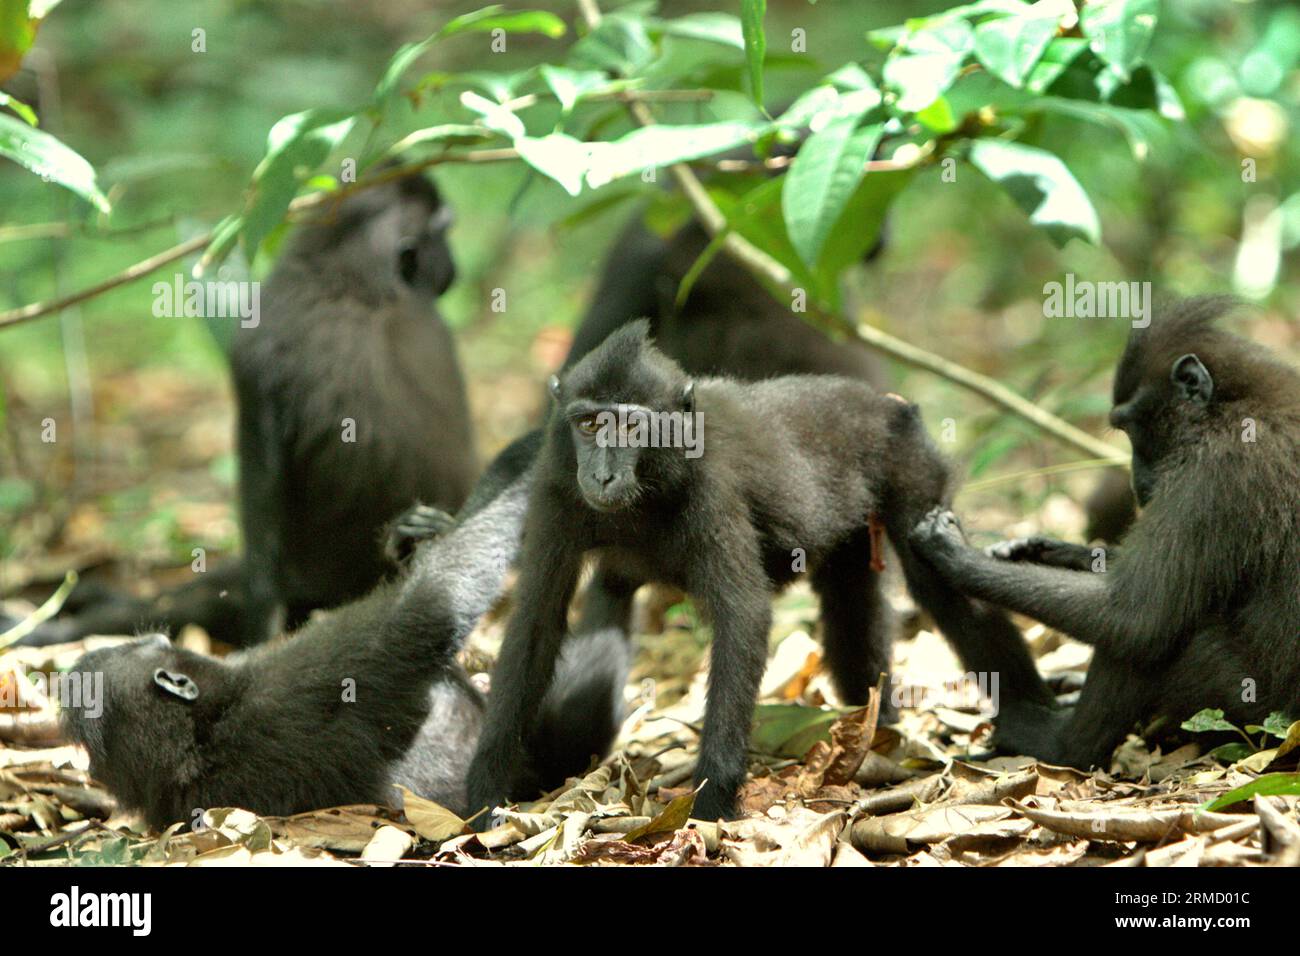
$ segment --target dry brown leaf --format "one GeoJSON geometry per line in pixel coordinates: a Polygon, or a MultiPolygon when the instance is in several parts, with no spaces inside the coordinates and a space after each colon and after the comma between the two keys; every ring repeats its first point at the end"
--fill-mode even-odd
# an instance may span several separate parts
{"type": "Polygon", "coordinates": [[[971,833],[983,836],[1007,837],[1025,833],[1030,828],[1013,819],[1013,815],[1007,808],[975,805],[955,806],[944,805],[860,820],[852,826],[851,835],[854,846],[867,853],[908,853],[910,845],[938,843],[959,834],[971,833]]]}
{"type": "Polygon", "coordinates": [[[701,834],[693,829],[681,829],[672,834],[670,838],[652,846],[637,845],[622,840],[588,841],[573,858],[574,863],[601,865],[611,864],[672,866],[693,865],[708,865],[706,844],[701,834]]]}
{"type": "Polygon", "coordinates": [[[1009,800],[1006,804],[1038,824],[1067,835],[1108,842],[1159,842],[1178,835],[1194,833],[1206,833],[1242,822],[1242,816],[1207,812],[1181,808],[1149,810],[1127,808],[1113,809],[1104,804],[1057,810],[1009,800]]]}
{"type": "Polygon", "coordinates": [[[392,814],[387,809],[369,805],[358,805],[302,813],[286,818],[268,818],[268,822],[275,837],[283,842],[304,847],[334,850],[340,852],[359,853],[368,845],[379,828],[393,824],[392,814]]]}
{"type": "Polygon", "coordinates": [[[819,814],[800,806],[775,818],[755,817],[718,824],[723,836],[722,853],[731,862],[740,866],[803,866],[824,867],[830,864],[834,848],[847,815],[840,812],[819,814]]]}
{"type": "Polygon", "coordinates": [[[1147,851],[1144,857],[1144,865],[1148,867],[1197,867],[1200,863],[1206,848],[1206,842],[1204,838],[1193,835],[1174,843],[1147,851]]]}
{"type": "Polygon", "coordinates": [[[463,833],[466,827],[465,821],[451,811],[437,803],[417,795],[404,786],[396,785],[402,796],[403,813],[410,824],[421,837],[432,842],[438,842],[463,833]]]}

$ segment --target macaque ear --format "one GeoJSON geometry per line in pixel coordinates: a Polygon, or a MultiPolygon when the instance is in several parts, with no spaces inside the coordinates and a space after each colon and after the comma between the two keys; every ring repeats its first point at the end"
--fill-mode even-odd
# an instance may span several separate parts
{"type": "Polygon", "coordinates": [[[1210,373],[1195,354],[1188,354],[1179,358],[1174,362],[1171,372],[1171,381],[1179,394],[1184,399],[1202,405],[1208,404],[1212,397],[1214,385],[1210,373]]]}
{"type": "Polygon", "coordinates": [[[182,673],[172,672],[160,668],[155,670],[153,677],[154,683],[168,693],[187,701],[194,701],[199,695],[199,687],[190,677],[182,673]]]}
{"type": "Polygon", "coordinates": [[[551,375],[548,381],[548,388],[551,395],[555,402],[559,403],[561,399],[561,394],[562,390],[560,381],[557,375],[551,375]]]}
{"type": "Polygon", "coordinates": [[[682,409],[687,413],[693,413],[695,406],[695,402],[694,381],[686,383],[682,391],[681,400],[682,409]]]}

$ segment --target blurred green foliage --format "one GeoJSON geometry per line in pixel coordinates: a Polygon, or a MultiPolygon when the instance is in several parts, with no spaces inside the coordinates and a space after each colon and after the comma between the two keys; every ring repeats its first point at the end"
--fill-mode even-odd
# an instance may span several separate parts
{"type": "MultiPolygon", "coordinates": [[[[298,189],[320,186],[327,155],[376,156],[414,131],[435,129],[413,148],[418,156],[467,145],[467,125],[487,144],[513,141],[528,162],[439,166],[434,174],[459,215],[452,239],[461,278],[441,307],[458,329],[471,378],[537,372],[528,348],[542,329],[576,323],[609,240],[629,214],[648,207],[657,222],[681,222],[682,205],[634,175],[593,191],[594,178],[701,151],[699,137],[758,134],[760,152],[808,117],[821,116],[789,183],[735,175],[712,185],[735,228],[777,254],[825,301],[842,303],[902,337],[1009,382],[1060,415],[1094,425],[1104,412],[1108,368],[1127,328],[1121,323],[1044,319],[1042,286],[1069,271],[1090,280],[1149,279],[1157,288],[1186,293],[1237,288],[1281,316],[1296,313],[1294,248],[1300,243],[1300,179],[1295,129],[1300,117],[1300,14],[1291,3],[1127,0],[1086,6],[1077,29],[1057,30],[1058,3],[977,2],[936,20],[952,3],[899,0],[775,0],[712,6],[685,2],[605,4],[606,24],[589,36],[570,5],[531,4],[489,15],[513,17],[504,51],[493,52],[490,19],[456,21],[480,4],[309,0],[139,0],[129,5],[63,0],[41,25],[32,49],[3,90],[38,113],[42,128],[89,160],[114,208],[110,217],[8,162],[0,167],[0,310],[78,289],[224,220],[234,255],[221,268],[263,274],[272,260],[283,208],[298,189]],[[962,161],[954,182],[933,162],[895,173],[859,173],[883,137],[890,151],[990,142],[973,166],[1020,181],[1028,159],[1068,170],[1096,211],[1102,243],[1059,239],[1090,232],[1087,215],[1035,230],[1033,193],[1006,192],[962,161]],[[623,76],[649,88],[712,89],[711,100],[654,105],[661,123],[688,129],[636,135],[621,103],[588,95],[623,76]],[[888,251],[878,263],[841,272],[873,237],[889,202],[888,251]],[[575,144],[618,141],[640,135],[630,168],[627,152],[575,153],[575,144]],[[33,224],[70,223],[70,237],[31,237],[33,224]],[[494,287],[509,288],[508,313],[489,311],[494,287]],[[501,109],[525,93],[538,97],[528,108],[501,109]],[[280,135],[307,128],[325,131],[308,140],[280,135]]],[[[76,336],[83,336],[91,383],[129,370],[163,366],[210,384],[215,401],[225,401],[224,361],[200,319],[153,319],[148,280],[95,297],[74,312],[0,330],[0,395],[35,415],[66,409],[79,378],[76,336]]],[[[1044,464],[1058,454],[1030,430],[949,385],[897,369],[900,387],[924,402],[931,424],[951,417],[977,474],[1014,454],[1044,464]]],[[[0,509],[30,507],[32,492],[12,477],[0,490],[0,509]]]]}

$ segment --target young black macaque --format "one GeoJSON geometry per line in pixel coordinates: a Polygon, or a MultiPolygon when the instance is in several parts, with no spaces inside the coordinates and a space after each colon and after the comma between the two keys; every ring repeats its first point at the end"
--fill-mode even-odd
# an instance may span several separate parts
{"type": "Polygon", "coordinates": [[[772,594],[807,568],[822,603],[826,655],[838,692],[846,702],[861,704],[889,664],[889,634],[882,615],[879,575],[870,568],[881,525],[897,549],[910,587],[963,652],[1004,669],[1004,682],[1031,700],[1049,699],[1013,626],[941,585],[915,576],[920,565],[907,549],[905,533],[932,505],[947,500],[948,468],[925,434],[915,407],[848,378],[797,375],[748,385],[725,379],[692,380],[648,341],[646,321],[624,326],[551,385],[557,406],[548,426],[526,522],[515,608],[495,673],[484,731],[469,774],[469,804],[475,811],[527,793],[530,757],[528,741],[564,638],[567,608],[585,555],[598,556],[603,574],[672,584],[693,595],[714,629],[710,682],[696,780],[705,784],[694,807],[701,819],[729,816],[747,769],[746,751],[755,700],[766,661],[772,594]],[[647,447],[636,429],[658,424],[660,447],[647,447]]]}
{"type": "Polygon", "coordinates": [[[1111,423],[1131,438],[1134,492],[1143,510],[1120,548],[1109,551],[1102,574],[1089,549],[1043,539],[1007,542],[986,555],[967,547],[954,515],[936,510],[918,525],[911,539],[928,563],[964,592],[1041,621],[1094,647],[1094,655],[1079,702],[1072,710],[1044,710],[1040,723],[1046,730],[1023,751],[1046,760],[1084,767],[1103,764],[1137,722],[1151,715],[1183,720],[1204,707],[1220,708],[1233,723],[1258,722],[1272,711],[1300,713],[1300,374],[1261,348],[1213,325],[1230,304],[1221,298],[1191,299],[1157,313],[1148,328],[1133,330],[1115,377],[1111,423]]]}

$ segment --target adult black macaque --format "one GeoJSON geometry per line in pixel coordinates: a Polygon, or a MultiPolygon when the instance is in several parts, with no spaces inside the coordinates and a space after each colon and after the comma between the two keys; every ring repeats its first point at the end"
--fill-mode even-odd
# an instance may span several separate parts
{"type": "Polygon", "coordinates": [[[21,643],[48,644],[96,633],[129,633],[141,628],[174,630],[187,623],[200,623],[216,638],[234,644],[253,644],[275,633],[279,623],[296,628],[313,611],[362,597],[393,570],[380,541],[386,524],[418,500],[450,512],[462,504],[478,472],[464,387],[451,336],[433,304],[455,277],[446,235],[451,216],[431,181],[418,175],[352,194],[295,230],[262,290],[259,323],[234,330],[231,359],[238,413],[239,493],[245,552],[241,562],[215,566],[192,582],[150,601],[126,597],[88,602],[81,612],[46,623],[21,643]]]}
{"type": "Polygon", "coordinates": [[[771,296],[745,268],[724,252],[716,255],[695,280],[685,301],[675,302],[679,286],[710,242],[706,232],[694,221],[664,240],[635,220],[624,229],[606,259],[591,305],[579,326],[564,367],[568,369],[617,329],[639,318],[648,318],[657,347],[693,376],[718,375],[753,381],[789,374],[838,374],[880,385],[884,377],[879,362],[867,347],[856,341],[835,342],[771,296]]]}
{"type": "MultiPolygon", "coordinates": [[[[881,386],[885,374],[871,350],[853,339],[837,343],[779,302],[741,265],[725,253],[715,256],[693,281],[688,296],[678,304],[677,290],[710,243],[706,231],[693,220],[665,240],[634,219],[623,230],[604,262],[595,295],[576,333],[564,366],[567,370],[616,330],[635,320],[647,317],[656,346],[692,376],[718,375],[750,382],[790,374],[838,374],[881,386]]],[[[584,599],[607,608],[622,600],[629,608],[638,583],[600,567],[588,586],[584,599]]],[[[879,603],[874,613],[888,614],[886,602],[879,603]]]]}
{"type": "Polygon", "coordinates": [[[695,802],[697,817],[729,816],[747,768],[746,750],[757,691],[766,661],[772,592],[807,569],[821,601],[826,655],[838,692],[846,702],[861,704],[889,664],[889,633],[876,611],[883,599],[871,559],[881,525],[896,547],[910,588],[977,670],[1000,670],[1007,694],[1041,702],[1050,700],[1011,622],[978,606],[924,574],[907,548],[906,533],[933,504],[947,500],[948,467],[925,433],[917,408],[854,380],[832,376],[790,376],[747,385],[723,378],[694,381],[648,341],[647,321],[622,327],[551,385],[557,403],[540,456],[526,524],[514,610],[496,668],[486,724],[469,775],[469,806],[476,811],[528,793],[529,741],[565,634],[566,613],[584,556],[594,551],[607,577],[671,583],[695,597],[713,626],[714,642],[707,707],[696,780],[706,785],[695,802]],[[654,419],[677,431],[654,447],[637,447],[624,426],[611,430],[606,416],[623,413],[636,429],[654,419]]]}
{"type": "Polygon", "coordinates": [[[1234,723],[1258,722],[1271,711],[1300,713],[1300,373],[1246,340],[1214,327],[1230,303],[1222,298],[1185,300],[1157,313],[1148,328],[1133,330],[1117,371],[1111,422],[1131,438],[1133,486],[1142,511],[1122,546],[1109,553],[1105,573],[1095,573],[1091,549],[1044,539],[1017,540],[993,547],[993,557],[968,548],[952,513],[935,511],[918,524],[911,539],[926,561],[963,592],[1032,617],[1094,647],[1093,659],[1077,707],[1043,712],[1037,723],[1014,729],[1004,741],[1042,759],[1083,767],[1104,763],[1137,722],[1153,715],[1181,720],[1206,707],[1221,708],[1234,723]]]}
{"type": "MultiPolygon", "coordinates": [[[[535,433],[516,442],[491,467],[451,529],[418,547],[405,580],[383,584],[366,598],[315,617],[296,634],[222,661],[181,649],[160,636],[89,653],[72,670],[84,688],[102,676],[102,698],[83,694],[63,710],[66,732],[89,750],[92,772],[125,807],[140,810],[154,828],[194,819],[196,810],[233,805],[275,815],[358,802],[393,803],[397,782],[458,812],[465,812],[465,774],[482,722],[483,701],[454,660],[455,653],[474,624],[496,599],[518,547],[539,436],[535,433]]],[[[624,634],[599,629],[594,609],[546,702],[532,747],[538,755],[536,786],[549,786],[584,770],[591,755],[605,753],[621,720],[621,687],[627,664],[624,634]]]]}
{"type": "Polygon", "coordinates": [[[236,332],[231,358],[239,412],[240,505],[245,541],[246,598],[245,631],[250,641],[275,633],[278,614],[293,629],[315,610],[364,596],[390,569],[378,541],[382,527],[417,500],[453,512],[470,492],[477,470],[464,386],[450,332],[435,311],[433,300],[449,287],[455,273],[445,234],[452,218],[431,181],[417,175],[352,195],[320,220],[297,229],[264,292],[263,322],[236,332]]]}

